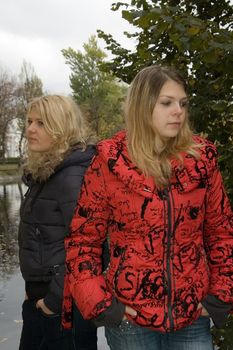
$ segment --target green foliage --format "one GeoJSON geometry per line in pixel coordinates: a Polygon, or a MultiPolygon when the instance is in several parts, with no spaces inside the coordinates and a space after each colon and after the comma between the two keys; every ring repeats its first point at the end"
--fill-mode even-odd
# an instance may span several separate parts
{"type": "Polygon", "coordinates": [[[106,41],[107,49],[114,55],[113,59],[105,64],[105,70],[110,71],[125,82],[130,83],[138,71],[144,67],[154,64],[165,64],[173,66],[182,72],[189,82],[190,90],[190,103],[191,119],[196,131],[205,133],[209,139],[217,144],[220,155],[220,165],[222,169],[227,190],[233,203],[233,190],[232,186],[233,170],[233,76],[232,72],[233,62],[233,8],[229,1],[224,0],[220,1],[202,0],[197,1],[179,0],[156,1],[132,0],[131,4],[118,2],[112,5],[112,10],[116,11],[123,8],[122,17],[135,27],[135,33],[126,33],[127,37],[136,40],[136,48],[132,51],[121,47],[111,36],[99,30],[98,36],[106,41]]]}
{"type": "Polygon", "coordinates": [[[109,136],[117,130],[123,122],[121,110],[121,105],[126,89],[124,85],[116,80],[116,78],[108,72],[101,71],[101,67],[107,55],[98,47],[96,37],[92,36],[87,43],[83,45],[84,53],[80,51],[76,51],[71,48],[63,49],[62,53],[71,69],[70,81],[70,85],[73,92],[73,96],[87,116],[92,128],[97,134],[99,138],[104,138],[109,136]]]}
{"type": "Polygon", "coordinates": [[[232,350],[233,338],[233,331],[232,333],[233,325],[233,317],[231,316],[226,324],[225,328],[223,329],[218,329],[214,328],[212,329],[212,333],[215,345],[216,345],[216,349],[225,350],[232,350]]]}
{"type": "Polygon", "coordinates": [[[18,157],[7,157],[9,158],[5,158],[3,162],[0,161],[0,165],[3,164],[17,164],[17,166],[20,160],[20,158],[18,157]]]}

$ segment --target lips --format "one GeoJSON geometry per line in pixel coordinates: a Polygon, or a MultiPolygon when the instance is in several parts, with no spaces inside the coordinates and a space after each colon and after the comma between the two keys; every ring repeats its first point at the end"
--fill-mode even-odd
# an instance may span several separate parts
{"type": "Polygon", "coordinates": [[[172,123],[168,123],[168,125],[173,126],[179,126],[182,124],[179,122],[174,122],[172,123]]]}
{"type": "Polygon", "coordinates": [[[29,143],[32,142],[37,142],[37,139],[33,138],[29,138],[27,139],[29,143]]]}

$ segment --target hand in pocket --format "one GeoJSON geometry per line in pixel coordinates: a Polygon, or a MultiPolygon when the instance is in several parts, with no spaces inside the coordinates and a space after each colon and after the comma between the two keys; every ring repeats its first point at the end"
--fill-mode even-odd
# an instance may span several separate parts
{"type": "Polygon", "coordinates": [[[205,316],[208,317],[209,315],[208,311],[207,311],[201,303],[199,303],[197,308],[198,310],[201,309],[202,310],[201,315],[201,316],[205,316]]]}
{"type": "Polygon", "coordinates": [[[125,313],[122,320],[123,320],[123,321],[127,319],[127,315],[130,315],[132,317],[136,317],[137,315],[137,314],[136,310],[135,310],[129,306],[126,306],[125,309],[125,313]]]}
{"type": "Polygon", "coordinates": [[[48,315],[52,315],[54,314],[45,304],[43,299],[39,299],[36,304],[36,306],[37,308],[42,310],[43,312],[44,313],[48,315]]]}

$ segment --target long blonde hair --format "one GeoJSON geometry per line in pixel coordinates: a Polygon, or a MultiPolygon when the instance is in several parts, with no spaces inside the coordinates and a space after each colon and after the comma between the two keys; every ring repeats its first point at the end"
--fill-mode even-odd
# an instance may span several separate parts
{"type": "Polygon", "coordinates": [[[45,95],[34,99],[28,104],[27,111],[27,118],[32,111],[36,111],[41,118],[46,132],[52,137],[53,145],[48,152],[35,152],[31,151],[26,147],[26,156],[25,163],[23,167],[25,172],[31,174],[34,179],[41,181],[45,181],[53,173],[56,166],[75,148],[80,148],[84,150],[89,143],[93,143],[90,139],[90,133],[83,115],[80,109],[71,97],[59,95],[45,95]]]}
{"type": "Polygon", "coordinates": [[[167,185],[172,174],[171,158],[176,158],[182,161],[181,152],[186,152],[198,158],[197,146],[193,140],[193,133],[190,127],[188,113],[181,129],[177,136],[166,141],[161,139],[152,126],[152,113],[160,92],[166,81],[172,80],[181,85],[187,94],[187,87],[184,79],[178,72],[171,68],[154,65],[143,69],[135,77],[129,88],[124,110],[126,122],[129,154],[141,172],[146,176],[153,176],[157,186],[162,187],[167,185]],[[163,146],[161,151],[161,141],[163,146]]]}

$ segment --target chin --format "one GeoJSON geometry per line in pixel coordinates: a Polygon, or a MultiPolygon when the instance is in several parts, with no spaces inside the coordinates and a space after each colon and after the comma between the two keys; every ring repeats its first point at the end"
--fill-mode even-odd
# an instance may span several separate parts
{"type": "Polygon", "coordinates": [[[176,133],[170,133],[166,135],[163,136],[167,139],[178,137],[177,136],[179,132],[174,132],[176,133]]]}
{"type": "Polygon", "coordinates": [[[30,151],[35,153],[39,153],[43,152],[39,149],[31,147],[32,148],[29,148],[30,151]]]}

